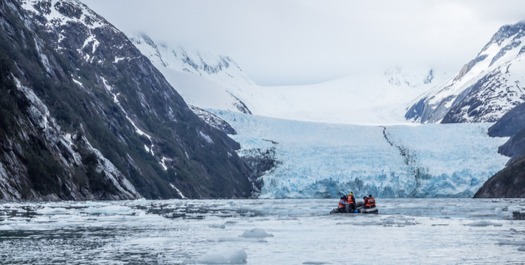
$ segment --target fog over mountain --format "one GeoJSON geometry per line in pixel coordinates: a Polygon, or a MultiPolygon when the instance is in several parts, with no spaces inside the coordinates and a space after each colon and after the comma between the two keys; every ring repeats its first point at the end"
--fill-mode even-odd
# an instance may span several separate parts
{"type": "Polygon", "coordinates": [[[180,45],[202,51],[231,56],[239,63],[250,78],[260,85],[291,85],[315,83],[354,74],[364,74],[395,65],[399,65],[408,70],[433,68],[450,73],[458,72],[466,61],[470,60],[500,26],[514,23],[524,19],[525,1],[511,0],[500,3],[496,1],[425,1],[411,0],[399,2],[387,1],[346,1],[340,0],[327,2],[314,0],[266,1],[259,0],[251,1],[227,0],[182,1],[160,0],[153,1],[131,0],[102,1],[96,0],[81,0],[120,29],[129,34],[145,32],[157,42],[171,46],[180,45]]]}

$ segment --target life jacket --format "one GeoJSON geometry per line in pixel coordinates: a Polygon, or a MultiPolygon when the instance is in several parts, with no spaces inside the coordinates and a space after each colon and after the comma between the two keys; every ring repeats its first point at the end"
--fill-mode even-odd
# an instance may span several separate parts
{"type": "Polygon", "coordinates": [[[368,202],[370,206],[370,208],[375,207],[376,207],[375,198],[371,196],[368,198],[368,202]]]}
{"type": "Polygon", "coordinates": [[[365,208],[370,208],[372,207],[370,201],[370,199],[369,198],[365,198],[364,200],[364,204],[365,208]]]}
{"type": "Polygon", "coordinates": [[[344,199],[340,199],[340,200],[338,204],[338,208],[345,208],[345,204],[346,202],[344,199]]]}
{"type": "Polygon", "coordinates": [[[355,200],[353,195],[349,195],[348,198],[348,204],[355,204],[355,200]]]}

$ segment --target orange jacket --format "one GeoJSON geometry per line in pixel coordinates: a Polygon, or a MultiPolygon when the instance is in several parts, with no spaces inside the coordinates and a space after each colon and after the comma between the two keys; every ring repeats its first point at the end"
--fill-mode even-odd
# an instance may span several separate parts
{"type": "Polygon", "coordinates": [[[368,202],[370,206],[370,208],[375,207],[376,207],[375,198],[372,196],[371,195],[368,199],[368,202]]]}
{"type": "Polygon", "coordinates": [[[370,201],[370,199],[369,198],[365,198],[364,200],[364,204],[365,208],[370,208],[372,207],[370,201]]]}
{"type": "Polygon", "coordinates": [[[355,204],[355,199],[353,195],[349,195],[348,198],[348,204],[355,204]]]}

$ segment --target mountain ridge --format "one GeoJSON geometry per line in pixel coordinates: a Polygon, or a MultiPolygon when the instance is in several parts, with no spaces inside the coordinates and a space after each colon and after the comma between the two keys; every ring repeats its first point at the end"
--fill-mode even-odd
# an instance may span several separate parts
{"type": "Polygon", "coordinates": [[[432,68],[423,71],[403,68],[402,66],[393,66],[366,76],[355,74],[332,80],[314,84],[278,86],[258,86],[246,76],[239,65],[230,56],[212,55],[202,56],[203,52],[191,51],[177,45],[159,44],[145,33],[129,36],[133,42],[166,77],[169,82],[176,88],[190,105],[203,109],[225,110],[284,119],[331,123],[359,124],[408,123],[403,117],[406,106],[410,100],[446,78],[447,74],[432,68]],[[213,66],[214,71],[204,71],[205,66],[213,66]]]}
{"type": "Polygon", "coordinates": [[[474,59],[464,65],[457,75],[442,86],[436,88],[419,97],[406,113],[404,118],[418,122],[426,123],[489,122],[495,122],[508,111],[519,104],[525,101],[524,75],[525,65],[523,53],[525,52],[525,22],[519,22],[513,25],[506,25],[501,27],[481,50],[474,59]]]}
{"type": "Polygon", "coordinates": [[[2,100],[2,110],[15,116],[14,120],[6,118],[5,123],[12,126],[2,131],[0,156],[0,199],[18,200],[85,199],[182,198],[245,198],[251,196],[250,170],[234,151],[240,146],[226,135],[201,121],[153,65],[132,44],[125,35],[82,3],[71,0],[5,0],[0,6],[0,35],[4,90],[17,105],[2,100]]]}
{"type": "Polygon", "coordinates": [[[245,102],[243,98],[243,92],[244,88],[249,89],[255,85],[242,71],[236,62],[227,56],[207,54],[201,51],[190,51],[180,46],[171,47],[164,44],[158,44],[151,39],[146,33],[137,33],[128,37],[134,44],[163,74],[176,90],[179,91],[186,101],[191,105],[204,109],[208,108],[221,109],[225,109],[244,113],[251,114],[251,104],[245,102]]]}

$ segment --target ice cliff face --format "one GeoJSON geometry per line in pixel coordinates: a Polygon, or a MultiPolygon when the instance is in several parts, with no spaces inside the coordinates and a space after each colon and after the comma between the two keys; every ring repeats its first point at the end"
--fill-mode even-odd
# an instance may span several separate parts
{"type": "Polygon", "coordinates": [[[525,92],[524,88],[525,76],[525,21],[516,24],[503,26],[482,49],[476,57],[463,67],[457,75],[442,86],[439,86],[417,99],[404,115],[408,119],[424,123],[495,122],[504,114],[512,108],[525,101],[525,92]]]}
{"type": "MultiPolygon", "coordinates": [[[[0,102],[0,199],[16,200],[24,199],[129,199],[141,197],[152,198],[210,198],[215,197],[228,198],[251,196],[251,184],[248,179],[247,165],[239,159],[235,151],[240,146],[224,134],[201,121],[187,106],[180,96],[158,71],[123,34],[84,5],[74,0],[5,0],[0,3],[0,87],[2,96],[0,102]]],[[[207,67],[204,71],[213,71],[207,67]]]]}
{"type": "Polygon", "coordinates": [[[504,165],[507,158],[497,153],[497,148],[506,140],[502,138],[492,138],[485,134],[489,124],[428,124],[413,126],[369,126],[315,123],[283,120],[231,112],[220,111],[215,113],[230,123],[238,133],[232,137],[241,143],[240,155],[244,157],[265,156],[265,161],[259,161],[258,167],[263,175],[257,180],[263,182],[260,198],[336,198],[351,191],[361,196],[371,194],[381,197],[471,197],[487,179],[498,171],[504,165]]]}

